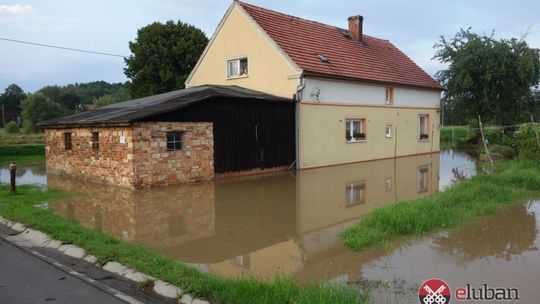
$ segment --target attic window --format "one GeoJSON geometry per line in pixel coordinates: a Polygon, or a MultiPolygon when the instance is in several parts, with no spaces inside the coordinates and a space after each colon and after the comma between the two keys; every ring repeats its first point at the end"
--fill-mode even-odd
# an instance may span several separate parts
{"type": "Polygon", "coordinates": [[[239,59],[235,59],[229,60],[227,62],[227,77],[230,78],[238,77],[243,76],[247,76],[248,74],[248,58],[237,58],[239,59]]]}
{"type": "Polygon", "coordinates": [[[317,57],[323,62],[329,63],[329,61],[327,57],[321,54],[317,54],[317,57]]]}

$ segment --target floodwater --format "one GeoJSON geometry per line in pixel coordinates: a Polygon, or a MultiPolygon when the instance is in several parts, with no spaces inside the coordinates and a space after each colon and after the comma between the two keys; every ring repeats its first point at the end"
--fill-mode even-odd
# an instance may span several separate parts
{"type": "Polygon", "coordinates": [[[342,231],[375,208],[433,194],[464,178],[474,175],[479,169],[475,158],[459,151],[447,150],[439,154],[427,155],[268,175],[224,179],[215,181],[135,191],[71,180],[52,175],[46,176],[48,187],[85,194],[68,201],[49,202],[49,208],[62,216],[126,241],[142,245],[211,273],[230,277],[251,276],[266,280],[279,274],[292,276],[299,281],[342,282],[361,287],[368,283],[375,286],[373,293],[376,302],[408,303],[417,301],[416,291],[420,282],[431,277],[444,278],[452,288],[487,284],[491,287],[518,288],[524,304],[540,297],[538,282],[540,278],[540,233],[540,202],[534,201],[515,205],[492,216],[476,220],[460,228],[442,231],[426,236],[399,240],[388,249],[369,249],[358,253],[345,249],[339,235],[342,231]]]}
{"type": "MultiPolygon", "coordinates": [[[[46,170],[45,169],[45,164],[28,167],[23,167],[17,168],[16,175],[16,181],[18,185],[25,185],[27,184],[41,186],[46,186],[47,182],[46,170]]],[[[10,184],[10,174],[9,169],[5,168],[0,168],[0,184],[10,184]]]]}

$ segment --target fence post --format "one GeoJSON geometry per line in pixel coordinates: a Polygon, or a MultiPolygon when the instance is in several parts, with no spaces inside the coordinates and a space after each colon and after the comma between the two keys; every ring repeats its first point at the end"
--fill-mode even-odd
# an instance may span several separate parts
{"type": "Polygon", "coordinates": [[[16,163],[14,162],[12,162],[9,167],[10,175],[10,192],[12,193],[16,193],[16,163]]]}

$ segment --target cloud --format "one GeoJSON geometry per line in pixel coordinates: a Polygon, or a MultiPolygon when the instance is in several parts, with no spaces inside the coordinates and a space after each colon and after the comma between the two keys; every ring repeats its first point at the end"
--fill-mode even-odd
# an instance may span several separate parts
{"type": "Polygon", "coordinates": [[[26,5],[18,4],[8,5],[2,4],[4,5],[0,5],[0,14],[5,14],[17,16],[28,15],[35,15],[34,8],[30,5],[26,5]]]}

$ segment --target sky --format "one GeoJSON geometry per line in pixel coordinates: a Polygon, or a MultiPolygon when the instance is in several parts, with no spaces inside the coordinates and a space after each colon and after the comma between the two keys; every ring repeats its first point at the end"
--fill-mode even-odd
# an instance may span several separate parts
{"type": "MultiPolygon", "coordinates": [[[[519,37],[530,28],[530,32],[526,39],[530,46],[540,48],[540,1],[528,0],[511,1],[489,0],[455,0],[451,1],[419,0],[400,1],[368,0],[359,1],[351,0],[276,0],[270,1],[246,0],[246,2],[292,15],[340,27],[347,28],[347,17],[354,15],[364,15],[364,34],[390,40],[425,70],[432,75],[445,67],[432,58],[434,54],[433,46],[442,36],[451,37],[461,28],[472,27],[472,31],[489,34],[493,29],[497,38],[519,37]]],[[[164,0],[160,1],[142,0],[97,0],[87,1],[69,0],[28,0],[0,1],[0,38],[14,39],[73,48],[124,55],[130,55],[128,43],[136,38],[136,30],[155,21],[179,20],[195,25],[211,37],[216,27],[232,0],[164,0]]],[[[123,58],[82,53],[26,45],[0,40],[0,93],[11,83],[16,83],[26,91],[33,92],[47,85],[62,85],[102,80],[110,82],[123,82],[127,80],[123,72],[125,66],[123,58]]]]}

